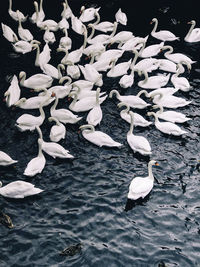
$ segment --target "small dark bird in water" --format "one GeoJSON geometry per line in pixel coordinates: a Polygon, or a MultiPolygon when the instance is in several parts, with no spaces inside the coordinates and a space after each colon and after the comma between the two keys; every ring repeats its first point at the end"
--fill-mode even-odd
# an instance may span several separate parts
{"type": "Polygon", "coordinates": [[[82,248],[82,244],[81,243],[77,243],[79,244],[72,245],[66,248],[62,251],[61,250],[60,255],[67,256],[73,256],[78,253],[80,253],[82,248]]]}
{"type": "Polygon", "coordinates": [[[1,211],[0,212],[0,223],[11,229],[12,228],[14,227],[10,217],[1,211]]]}

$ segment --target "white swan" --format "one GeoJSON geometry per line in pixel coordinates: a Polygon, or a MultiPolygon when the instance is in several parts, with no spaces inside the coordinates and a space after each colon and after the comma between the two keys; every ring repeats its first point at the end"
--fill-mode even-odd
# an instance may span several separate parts
{"type": "Polygon", "coordinates": [[[46,95],[42,95],[31,97],[27,99],[25,97],[21,98],[16,102],[15,102],[14,106],[24,109],[38,109],[42,101],[44,104],[44,106],[46,106],[50,104],[54,99],[53,97],[51,98],[47,101],[44,100],[47,100],[48,96],[48,94],[44,94],[46,95]]]}
{"type": "Polygon", "coordinates": [[[13,77],[10,85],[6,92],[4,94],[7,106],[9,107],[13,105],[20,99],[21,89],[20,89],[18,80],[16,75],[13,76],[13,77]]]}
{"type": "MultiPolygon", "coordinates": [[[[36,11],[34,12],[30,18],[30,20],[32,23],[36,23],[37,21],[37,20],[41,22],[44,20],[45,16],[45,14],[42,6],[43,4],[43,0],[40,0],[40,5],[38,13],[38,18],[37,15],[36,11]]],[[[35,7],[35,4],[34,5],[35,7]]]]}
{"type": "Polygon", "coordinates": [[[95,62],[94,61],[94,60],[96,53],[93,52],[92,55],[91,59],[89,63],[90,64],[99,72],[100,71],[104,72],[111,68],[110,60],[105,59],[107,58],[100,60],[99,60],[95,62]]]}
{"type": "MultiPolygon", "coordinates": [[[[121,103],[118,103],[117,107],[121,108],[121,107],[125,106],[126,108],[121,110],[120,115],[122,119],[123,119],[130,124],[131,122],[131,117],[129,113],[130,109],[130,106],[128,105],[124,102],[119,102],[121,103]]],[[[136,126],[147,127],[153,123],[151,122],[150,122],[145,119],[139,114],[134,112],[134,125],[136,126]]]]}
{"type": "Polygon", "coordinates": [[[149,89],[155,89],[160,87],[164,87],[168,83],[170,76],[170,72],[169,74],[165,76],[166,75],[160,75],[148,77],[147,71],[143,69],[139,75],[143,74],[145,77],[145,79],[141,81],[138,82],[138,86],[142,88],[149,89]]]}
{"type": "Polygon", "coordinates": [[[52,78],[60,80],[62,77],[62,75],[61,70],[65,71],[65,66],[62,64],[58,64],[57,68],[56,69],[53,65],[46,63],[42,65],[41,64],[41,69],[44,73],[45,74],[52,77],[52,78]]]}
{"type": "Polygon", "coordinates": [[[72,41],[70,37],[68,35],[67,29],[63,29],[62,31],[64,32],[65,36],[61,37],[59,43],[59,47],[57,48],[62,48],[68,50],[70,50],[72,46],[72,41]]]}
{"type": "Polygon", "coordinates": [[[31,183],[19,180],[12,182],[2,187],[2,182],[0,182],[0,195],[1,195],[5,197],[19,199],[30,196],[38,194],[44,191],[44,190],[41,189],[36,187],[31,183]]]}
{"type": "MultiPolygon", "coordinates": [[[[84,99],[82,98],[89,97],[96,97],[96,95],[97,91],[92,90],[88,89],[84,89],[76,84],[75,82],[72,86],[72,88],[71,92],[77,92],[77,100],[84,99]]],[[[101,92],[100,94],[99,92],[99,96],[101,96],[105,94],[105,92],[101,92]]]]}
{"type": "MultiPolygon", "coordinates": [[[[177,77],[180,75],[181,71],[182,64],[180,63],[178,63],[177,66],[177,71],[176,73],[172,75],[171,80],[172,83],[175,88],[185,92],[188,92],[191,88],[190,84],[187,78],[183,77],[177,77]]],[[[187,62],[185,62],[187,65],[189,72],[191,68],[191,66],[192,65],[187,62]]]]}
{"type": "Polygon", "coordinates": [[[43,140],[39,138],[38,139],[38,144],[39,148],[37,157],[34,158],[30,161],[29,162],[26,167],[23,174],[27,176],[31,176],[31,177],[36,175],[37,174],[42,172],[45,166],[46,162],[46,160],[42,152],[42,144],[43,140]]]}
{"type": "Polygon", "coordinates": [[[145,44],[147,43],[143,42],[143,46],[139,52],[139,57],[143,58],[147,58],[157,56],[160,52],[163,46],[164,46],[164,42],[162,42],[158,44],[148,45],[150,46],[145,47],[145,44]]]}
{"type": "Polygon", "coordinates": [[[66,18],[62,18],[59,22],[58,25],[59,29],[64,30],[65,29],[66,30],[70,28],[68,27],[70,27],[68,22],[66,18]]]}
{"type": "Polygon", "coordinates": [[[53,44],[56,40],[54,32],[51,32],[48,27],[47,25],[45,28],[45,32],[43,36],[43,41],[44,39],[45,43],[53,44]]]}
{"type": "Polygon", "coordinates": [[[148,176],[146,177],[137,177],[133,178],[129,186],[128,199],[136,200],[140,198],[144,198],[149,194],[153,187],[154,183],[154,177],[152,171],[152,166],[159,166],[158,162],[154,161],[156,160],[150,160],[148,164],[148,176]]]}
{"type": "Polygon", "coordinates": [[[144,37],[138,37],[134,36],[125,42],[125,43],[123,42],[118,45],[118,48],[122,50],[129,51],[133,51],[131,50],[135,49],[139,50],[143,45],[144,42],[145,44],[148,38],[148,34],[147,36],[143,38],[144,37]]]}
{"type": "Polygon", "coordinates": [[[40,42],[36,40],[31,40],[33,41],[29,42],[26,41],[21,40],[13,44],[12,45],[15,52],[24,54],[32,51],[34,47],[33,45],[36,44],[40,44],[40,42]]]}
{"type": "Polygon", "coordinates": [[[2,151],[0,151],[0,166],[8,166],[14,164],[18,162],[17,160],[13,160],[8,154],[2,151]]]}
{"type": "Polygon", "coordinates": [[[153,108],[154,109],[159,108],[159,111],[155,112],[158,114],[158,118],[160,118],[160,119],[174,123],[183,123],[192,119],[187,117],[183,113],[169,110],[170,111],[164,111],[162,106],[158,105],[154,105],[153,108]]]}
{"type": "Polygon", "coordinates": [[[49,155],[54,158],[63,158],[61,159],[68,158],[74,158],[69,152],[69,151],[64,148],[64,147],[57,143],[53,142],[45,142],[43,139],[43,137],[41,129],[38,127],[36,127],[36,129],[39,135],[39,139],[41,140],[41,147],[42,151],[43,151],[49,155]]]}
{"type": "Polygon", "coordinates": [[[29,30],[27,29],[25,29],[22,27],[21,20],[19,13],[19,10],[17,10],[17,13],[19,18],[18,23],[19,21],[18,28],[18,34],[19,36],[22,40],[30,42],[32,39],[33,41],[33,36],[29,30]]]}
{"type": "Polygon", "coordinates": [[[148,112],[147,115],[149,116],[153,115],[155,119],[155,127],[160,131],[166,134],[178,136],[182,135],[186,133],[187,133],[187,132],[183,130],[178,126],[174,123],[170,122],[160,122],[158,118],[158,114],[154,112],[148,112]]]}
{"type": "Polygon", "coordinates": [[[200,42],[200,28],[194,28],[196,24],[196,21],[195,20],[191,20],[191,21],[187,23],[192,25],[191,26],[188,32],[184,38],[185,41],[191,43],[196,42],[200,42]]]}
{"type": "Polygon", "coordinates": [[[84,80],[78,80],[72,83],[73,87],[76,87],[74,86],[80,87],[83,91],[88,90],[92,90],[92,89],[94,85],[94,83],[90,81],[84,80]]]}
{"type": "Polygon", "coordinates": [[[112,32],[114,28],[114,23],[108,21],[105,21],[101,22],[97,24],[94,25],[94,22],[93,25],[95,29],[96,30],[101,31],[106,33],[107,32],[112,32]]]}
{"type": "Polygon", "coordinates": [[[33,48],[34,47],[37,49],[35,61],[35,66],[39,66],[40,67],[45,64],[46,64],[50,61],[51,57],[51,49],[49,47],[48,43],[46,43],[43,48],[42,52],[40,54],[40,49],[38,44],[33,44],[33,48]]]}
{"type": "Polygon", "coordinates": [[[87,123],[92,125],[95,126],[101,122],[103,114],[102,113],[102,112],[99,101],[100,88],[97,88],[96,93],[96,104],[89,112],[86,119],[87,123]]]}
{"type": "Polygon", "coordinates": [[[87,80],[94,83],[96,85],[100,87],[104,84],[103,83],[102,74],[101,74],[90,64],[85,64],[85,66],[79,65],[78,65],[81,71],[84,76],[85,80],[87,80]]]}
{"type": "Polygon", "coordinates": [[[13,11],[12,8],[12,0],[9,0],[9,7],[8,12],[11,17],[16,21],[18,21],[19,17],[20,18],[22,22],[26,21],[28,16],[24,16],[24,15],[23,13],[19,11],[18,15],[17,12],[13,11]]]}
{"type": "Polygon", "coordinates": [[[53,81],[53,78],[50,76],[43,74],[37,74],[33,75],[27,79],[26,78],[26,73],[23,71],[22,70],[19,74],[20,85],[21,85],[28,88],[35,89],[46,88],[50,87],[53,81]]]}
{"type": "Polygon", "coordinates": [[[107,51],[103,52],[99,55],[95,56],[95,58],[97,61],[106,60],[110,62],[110,60],[115,59],[113,58],[117,59],[119,58],[123,55],[124,51],[123,50],[115,49],[108,49],[110,50],[105,50],[107,51]]]}
{"type": "Polygon", "coordinates": [[[113,43],[120,43],[120,44],[124,43],[133,37],[134,37],[133,33],[130,31],[121,31],[119,32],[112,37],[110,38],[109,42],[112,46],[113,43]]]}
{"type": "Polygon", "coordinates": [[[127,141],[129,145],[134,152],[138,152],[143,155],[149,155],[153,152],[151,152],[151,147],[148,141],[145,137],[136,135],[133,134],[134,120],[134,113],[131,111],[129,111],[130,116],[131,118],[130,129],[127,134],[127,141]]]}
{"type": "Polygon", "coordinates": [[[157,59],[158,67],[158,69],[164,71],[169,72],[176,73],[177,69],[177,67],[176,63],[173,62],[173,61],[166,59],[157,59]]]}
{"type": "Polygon", "coordinates": [[[83,50],[83,54],[88,55],[86,56],[90,56],[94,54],[94,55],[100,53],[104,52],[105,50],[105,46],[101,43],[95,43],[93,44],[92,44],[88,46],[83,50]]]}
{"type": "Polygon", "coordinates": [[[88,125],[83,125],[79,127],[81,129],[83,137],[90,142],[100,147],[104,146],[113,147],[120,147],[123,145],[120,143],[115,141],[108,135],[100,131],[95,131],[95,129],[93,125],[86,124],[88,125]]]}
{"type": "Polygon", "coordinates": [[[66,124],[67,123],[74,124],[78,122],[78,121],[82,119],[82,117],[78,117],[78,115],[73,114],[70,110],[64,109],[56,109],[56,107],[58,103],[58,98],[55,93],[51,93],[54,95],[55,95],[56,100],[55,101],[50,110],[50,112],[51,116],[56,118],[57,119],[61,122],[66,124]]]}
{"type": "Polygon", "coordinates": [[[120,7],[119,9],[115,14],[115,20],[123,25],[127,25],[127,17],[125,13],[123,12],[122,11],[120,7]]]}
{"type": "Polygon", "coordinates": [[[117,77],[127,74],[127,72],[130,67],[132,60],[130,59],[129,61],[120,63],[116,65],[115,65],[117,60],[116,59],[112,59],[114,60],[111,60],[112,65],[111,69],[107,72],[107,77],[117,77]]]}
{"type": "Polygon", "coordinates": [[[182,61],[186,61],[191,64],[198,62],[196,61],[191,60],[188,56],[187,56],[181,53],[173,53],[173,47],[168,45],[167,46],[163,46],[161,50],[163,51],[164,50],[169,49],[169,51],[165,52],[164,55],[166,58],[176,63],[180,63],[182,61]]]}
{"type": "Polygon", "coordinates": [[[11,28],[5,24],[1,23],[2,31],[3,31],[3,35],[8,41],[12,43],[16,43],[18,41],[18,37],[17,36],[11,28]]]}
{"type": "MultiPolygon", "coordinates": [[[[91,96],[85,97],[79,100],[78,99],[78,93],[76,92],[71,92],[69,95],[69,96],[74,97],[73,100],[69,106],[69,109],[75,112],[83,112],[88,111],[93,108],[96,104],[96,98],[95,96],[91,96]]],[[[104,97],[99,98],[99,102],[100,104],[104,102],[107,97],[107,95],[103,96],[104,97]]]]}
{"type": "Polygon", "coordinates": [[[99,8],[95,8],[91,7],[86,9],[85,6],[82,6],[80,11],[81,15],[79,18],[79,20],[80,20],[85,23],[86,22],[92,21],[95,17],[96,12],[98,12],[100,8],[99,6],[99,8]]]}
{"type": "Polygon", "coordinates": [[[71,18],[71,27],[73,30],[74,31],[79,34],[82,35],[83,35],[84,31],[84,25],[81,20],[74,16],[72,17],[71,18]]]}
{"type": "Polygon", "coordinates": [[[52,142],[59,142],[60,140],[65,138],[66,134],[66,129],[64,125],[60,122],[59,121],[57,118],[53,117],[49,117],[48,120],[50,122],[55,121],[56,123],[57,124],[51,127],[51,128],[49,137],[52,142]]]}
{"type": "Polygon", "coordinates": [[[74,16],[71,9],[68,4],[67,0],[64,1],[66,2],[63,2],[63,9],[61,13],[61,17],[64,18],[69,19],[69,18],[74,16]]]}
{"type": "Polygon", "coordinates": [[[113,94],[115,94],[118,100],[122,102],[124,102],[128,105],[133,108],[143,109],[150,105],[151,104],[146,103],[141,97],[140,99],[140,95],[143,93],[146,94],[146,91],[143,90],[139,92],[136,96],[132,95],[120,95],[118,91],[114,89],[114,90],[111,91],[109,95],[109,98],[112,98],[113,94]]]}
{"type": "Polygon", "coordinates": [[[81,75],[79,67],[72,62],[69,62],[66,68],[66,72],[68,76],[69,75],[71,78],[76,80],[79,79],[80,75],[81,75]]]}
{"type": "Polygon", "coordinates": [[[83,53],[83,47],[80,48],[72,51],[73,52],[70,52],[70,54],[66,48],[62,49],[64,48],[57,48],[57,52],[64,52],[65,54],[65,55],[61,61],[62,64],[66,65],[70,63],[74,63],[74,64],[79,62],[83,53]]]}
{"type": "Polygon", "coordinates": [[[163,30],[156,32],[157,26],[158,26],[158,22],[157,18],[153,18],[151,22],[152,23],[150,24],[155,23],[154,27],[151,33],[152,36],[157,39],[164,41],[170,41],[179,40],[179,37],[176,36],[171,32],[167,30],[163,30]]]}

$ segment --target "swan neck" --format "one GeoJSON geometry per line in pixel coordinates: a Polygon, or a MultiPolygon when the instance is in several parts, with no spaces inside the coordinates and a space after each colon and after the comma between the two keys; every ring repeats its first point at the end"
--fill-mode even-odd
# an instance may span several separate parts
{"type": "Polygon", "coordinates": [[[123,106],[127,107],[121,111],[121,114],[126,113],[128,113],[130,109],[130,107],[126,104],[123,106]]]}
{"type": "Polygon", "coordinates": [[[39,135],[39,138],[42,139],[43,139],[43,135],[41,130],[39,126],[36,126],[37,131],[39,135]]]}
{"type": "Polygon", "coordinates": [[[24,71],[22,78],[20,79],[20,83],[23,87],[24,85],[24,84],[26,77],[26,73],[24,71]]]}
{"type": "MultiPolygon", "coordinates": [[[[133,72],[133,67],[134,67],[139,55],[139,54],[137,50],[135,50],[134,53],[134,58],[133,59],[130,67],[132,70],[133,72]]],[[[131,73],[132,73],[132,72],[131,71],[131,73]]]]}
{"type": "MultiPolygon", "coordinates": [[[[166,46],[165,48],[169,49],[169,51],[166,51],[164,55],[165,56],[171,54],[173,51],[173,47],[171,46],[166,46]]],[[[164,48],[163,46],[162,50],[164,48]]]]}
{"type": "Polygon", "coordinates": [[[110,34],[110,38],[114,37],[115,33],[116,34],[118,23],[116,22],[114,22],[114,25],[112,33],[110,34]]]}
{"type": "Polygon", "coordinates": [[[42,157],[43,155],[42,150],[42,146],[41,142],[39,142],[39,146],[38,157],[42,157]]]}
{"type": "Polygon", "coordinates": [[[61,71],[62,65],[60,64],[59,63],[57,68],[58,72],[58,79],[61,79],[62,78],[62,74],[61,71]]]}
{"type": "Polygon", "coordinates": [[[96,95],[96,104],[99,105],[99,98],[100,92],[100,88],[97,88],[96,95]]]}
{"type": "Polygon", "coordinates": [[[130,114],[131,118],[130,128],[128,134],[132,134],[133,133],[134,125],[134,115],[131,111],[129,114],[130,114]]]}
{"type": "Polygon", "coordinates": [[[152,170],[152,165],[149,161],[148,168],[148,175],[151,180],[154,180],[154,178],[152,170]]]}
{"type": "Polygon", "coordinates": [[[73,100],[69,106],[71,108],[73,108],[77,101],[78,97],[77,93],[75,93],[74,96],[73,100]]]}
{"type": "Polygon", "coordinates": [[[148,79],[148,75],[146,71],[143,71],[143,72],[145,79],[143,80],[142,81],[143,84],[147,83],[148,79]]]}
{"type": "Polygon", "coordinates": [[[51,112],[55,110],[58,103],[58,97],[56,95],[55,100],[55,101],[50,110],[50,112],[51,112]]]}
{"type": "Polygon", "coordinates": [[[45,101],[40,104],[39,108],[40,114],[43,119],[45,119],[45,113],[43,109],[43,107],[46,101],[49,100],[50,96],[49,98],[45,100],[45,101]]]}
{"type": "Polygon", "coordinates": [[[196,24],[196,23],[192,24],[191,24],[190,28],[185,38],[187,39],[187,37],[188,39],[190,35],[196,24]]]}
{"type": "Polygon", "coordinates": [[[157,29],[158,25],[158,21],[157,18],[154,22],[154,26],[152,32],[153,33],[155,33],[157,29]]]}
{"type": "Polygon", "coordinates": [[[43,0],[40,0],[40,9],[39,7],[40,13],[43,9],[43,6],[42,8],[43,4],[43,0]]]}
{"type": "MultiPolygon", "coordinates": [[[[92,29],[90,34],[87,38],[87,40],[91,40],[93,37],[95,32],[95,28],[93,24],[90,25],[90,26],[92,29]]],[[[87,32],[87,29],[86,30],[87,32]]]]}
{"type": "Polygon", "coordinates": [[[40,49],[38,44],[36,44],[36,50],[37,48],[35,62],[35,66],[40,66],[39,61],[39,59],[40,49]]]}
{"type": "Polygon", "coordinates": [[[9,11],[11,11],[12,7],[12,0],[9,0],[9,11]]]}
{"type": "Polygon", "coordinates": [[[97,25],[100,21],[100,16],[98,12],[95,12],[95,14],[97,18],[95,22],[94,21],[93,25],[97,25]]]}
{"type": "Polygon", "coordinates": [[[114,93],[115,95],[116,93],[116,97],[119,99],[120,99],[120,95],[118,91],[116,90],[112,90],[110,93],[110,97],[112,97],[114,93]]]}

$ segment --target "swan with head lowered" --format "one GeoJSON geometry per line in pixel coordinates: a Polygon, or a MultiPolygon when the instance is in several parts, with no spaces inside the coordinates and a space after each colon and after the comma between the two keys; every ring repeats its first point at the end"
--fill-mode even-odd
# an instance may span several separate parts
{"type": "Polygon", "coordinates": [[[13,160],[8,154],[2,151],[0,151],[0,166],[8,166],[14,164],[18,162],[17,160],[13,160]]]}
{"type": "Polygon", "coordinates": [[[13,76],[13,77],[10,85],[6,92],[4,94],[7,106],[9,107],[13,105],[20,99],[21,89],[20,89],[18,80],[16,75],[13,76]]]}
{"type": "Polygon", "coordinates": [[[143,42],[143,45],[140,51],[139,52],[139,57],[143,58],[147,58],[157,56],[160,52],[163,46],[164,46],[164,42],[162,42],[158,44],[148,45],[150,46],[144,47],[146,46],[146,42],[143,42]]]}
{"type": "MultiPolygon", "coordinates": [[[[172,83],[175,88],[185,92],[188,92],[191,88],[190,84],[187,78],[183,77],[178,77],[181,73],[182,68],[182,64],[180,63],[178,63],[177,66],[177,71],[176,73],[172,75],[171,80],[172,83]]],[[[186,63],[187,67],[188,67],[188,71],[192,70],[191,69],[191,64],[187,62],[182,62],[185,63],[186,63]]]]}
{"type": "Polygon", "coordinates": [[[171,32],[167,30],[163,30],[156,32],[158,26],[158,22],[157,18],[153,18],[151,22],[151,24],[154,23],[154,27],[151,33],[151,37],[152,35],[153,37],[162,41],[170,41],[179,40],[180,38],[176,36],[171,32]]]}
{"type": "Polygon", "coordinates": [[[187,23],[192,25],[191,26],[189,30],[184,39],[187,42],[191,43],[196,42],[200,42],[200,28],[195,28],[196,22],[195,20],[192,20],[187,23]]]}
{"type": "MultiPolygon", "coordinates": [[[[79,86],[75,83],[72,85],[72,89],[71,92],[77,92],[77,100],[84,99],[82,98],[89,97],[96,97],[97,91],[86,89],[84,89],[79,86]]],[[[99,96],[105,95],[105,92],[101,92],[101,94],[99,91],[99,96]]]]}
{"type": "Polygon", "coordinates": [[[121,147],[122,145],[122,144],[113,140],[110,136],[103,132],[99,131],[95,131],[95,129],[93,125],[87,124],[88,125],[83,125],[79,127],[81,129],[83,137],[90,142],[100,147],[104,146],[111,147],[121,147]]]}
{"type": "Polygon", "coordinates": [[[42,71],[45,73],[43,74],[45,74],[52,77],[52,78],[60,80],[62,78],[62,74],[61,70],[65,71],[63,70],[65,70],[65,66],[64,65],[60,63],[61,64],[58,64],[57,68],[50,64],[46,63],[40,66],[42,71]]]}
{"type": "Polygon", "coordinates": [[[84,25],[77,17],[73,16],[72,18],[71,16],[71,27],[73,30],[74,31],[79,34],[82,35],[84,32],[84,25]]]}
{"type": "Polygon", "coordinates": [[[35,49],[34,44],[40,44],[40,42],[36,40],[32,40],[31,42],[23,41],[25,40],[20,40],[13,44],[12,45],[15,52],[25,54],[30,52],[34,49],[33,48],[35,49]]]}
{"type": "Polygon", "coordinates": [[[143,155],[149,155],[153,152],[151,152],[151,147],[148,141],[145,137],[136,135],[133,134],[134,120],[134,113],[131,111],[129,111],[129,112],[131,119],[130,129],[127,134],[127,141],[129,145],[134,152],[138,152],[143,155]]]}
{"type": "Polygon", "coordinates": [[[47,25],[45,28],[45,32],[43,36],[43,40],[46,42],[44,43],[53,44],[56,40],[54,32],[51,32],[48,27],[47,25]]]}
{"type": "Polygon", "coordinates": [[[87,123],[92,125],[95,126],[101,122],[103,114],[102,113],[102,112],[99,101],[100,88],[97,88],[96,93],[96,104],[89,112],[86,119],[87,123]]]}
{"type": "Polygon", "coordinates": [[[0,195],[4,196],[5,197],[19,199],[30,196],[38,194],[44,191],[44,190],[41,189],[36,187],[31,183],[19,180],[12,182],[2,187],[2,183],[0,180],[0,195]]]}
{"type": "Polygon", "coordinates": [[[148,112],[147,115],[149,116],[153,115],[155,119],[155,127],[160,131],[166,134],[170,135],[179,136],[187,133],[186,131],[182,130],[179,126],[174,123],[166,121],[167,122],[160,122],[158,118],[159,115],[157,113],[153,112],[148,112]]]}
{"type": "Polygon", "coordinates": [[[8,41],[12,43],[16,43],[18,41],[18,37],[17,36],[11,28],[5,24],[1,23],[2,31],[3,31],[3,35],[8,41]]]}
{"type": "Polygon", "coordinates": [[[154,161],[156,160],[150,160],[148,164],[148,176],[146,177],[137,177],[133,178],[129,186],[128,199],[135,200],[139,199],[140,198],[144,198],[149,194],[153,187],[154,183],[154,177],[152,171],[152,166],[159,166],[158,162],[154,161]]]}
{"type": "Polygon", "coordinates": [[[17,14],[17,12],[12,10],[12,0],[9,0],[9,7],[8,12],[11,17],[16,21],[20,20],[18,19],[20,18],[22,22],[26,21],[28,16],[24,16],[24,15],[20,10],[17,14]]]}
{"type": "MultiPolygon", "coordinates": [[[[120,113],[121,118],[123,119],[130,124],[131,122],[131,117],[129,112],[130,110],[130,106],[124,102],[120,102],[117,106],[119,108],[123,107],[124,105],[125,109],[122,109],[120,113]]],[[[148,121],[147,121],[144,117],[139,114],[134,112],[133,115],[134,113],[134,125],[136,126],[147,127],[153,123],[148,121]]]]}
{"type": "Polygon", "coordinates": [[[60,140],[65,138],[66,134],[66,129],[65,127],[57,118],[53,117],[49,117],[48,120],[50,122],[54,121],[55,123],[56,121],[56,125],[54,125],[51,127],[50,134],[49,136],[51,141],[54,142],[59,142],[60,140]]]}
{"type": "Polygon", "coordinates": [[[27,79],[26,78],[26,72],[22,71],[19,74],[20,85],[21,85],[28,88],[35,89],[46,88],[50,87],[53,81],[53,78],[50,76],[43,74],[37,74],[33,75],[27,79]]]}
{"type": "Polygon", "coordinates": [[[170,73],[167,75],[162,75],[150,76],[149,78],[147,71],[143,69],[141,72],[139,70],[139,75],[142,75],[142,73],[145,77],[145,79],[141,81],[138,82],[138,86],[142,88],[149,89],[154,89],[158,88],[163,87],[168,83],[170,77],[170,73]]]}

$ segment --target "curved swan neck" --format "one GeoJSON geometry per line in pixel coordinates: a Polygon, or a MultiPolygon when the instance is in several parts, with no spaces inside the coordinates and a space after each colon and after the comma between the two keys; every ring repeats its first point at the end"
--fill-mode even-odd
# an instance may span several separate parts
{"type": "Polygon", "coordinates": [[[95,130],[95,129],[93,125],[87,124],[89,125],[83,125],[79,127],[81,130],[86,130],[88,133],[96,131],[95,130]]]}
{"type": "Polygon", "coordinates": [[[147,91],[146,90],[143,90],[139,91],[140,92],[136,95],[139,97],[143,94],[147,97],[149,97],[149,95],[147,91]]]}
{"type": "Polygon", "coordinates": [[[38,44],[34,44],[33,47],[36,47],[36,55],[35,62],[35,66],[40,66],[39,61],[39,59],[40,49],[38,44]]]}
{"type": "Polygon", "coordinates": [[[12,7],[12,0],[9,0],[9,11],[11,11],[12,7]]]}
{"type": "MultiPolygon", "coordinates": [[[[95,28],[93,24],[89,24],[88,27],[90,27],[92,29],[90,34],[87,38],[87,40],[91,40],[94,35],[95,31],[95,28]]],[[[87,27],[86,30],[87,32],[87,27]]]]}
{"type": "Polygon", "coordinates": [[[118,91],[114,89],[114,90],[111,91],[109,95],[110,98],[112,98],[113,94],[116,94],[116,96],[119,100],[120,96],[120,95],[118,91]]]}
{"type": "Polygon", "coordinates": [[[162,50],[169,49],[169,51],[166,51],[164,54],[164,56],[171,54],[173,51],[173,47],[171,46],[163,46],[162,50]]]}
{"type": "Polygon", "coordinates": [[[23,86],[24,86],[24,82],[26,78],[26,73],[24,71],[20,80],[20,84],[23,86]]]}
{"type": "Polygon", "coordinates": [[[78,99],[78,94],[75,92],[72,93],[68,96],[74,96],[73,100],[69,106],[69,109],[70,107],[73,108],[78,99]]]}
{"type": "Polygon", "coordinates": [[[19,15],[19,10],[17,10],[18,22],[19,22],[18,27],[18,29],[22,29],[21,19],[19,15]]]}
{"type": "Polygon", "coordinates": [[[40,104],[39,108],[40,114],[43,119],[45,119],[45,113],[43,109],[44,104],[48,101],[51,96],[49,96],[45,101],[40,104]]]}
{"type": "Polygon", "coordinates": [[[119,113],[123,114],[124,113],[128,113],[130,109],[130,106],[123,102],[122,102],[118,104],[118,108],[119,107],[125,106],[125,109],[121,110],[121,112],[119,113]]]}
{"type": "Polygon", "coordinates": [[[164,106],[159,105],[155,105],[154,104],[153,109],[159,108],[159,111],[158,109],[157,114],[162,114],[164,110],[163,107],[164,106]]]}
{"type": "Polygon", "coordinates": [[[40,6],[39,11],[41,12],[43,9],[43,0],[40,0],[40,6]]]}
{"type": "Polygon", "coordinates": [[[50,110],[50,112],[51,112],[55,110],[58,103],[58,98],[55,94],[55,101],[50,110]]]}
{"type": "Polygon", "coordinates": [[[97,18],[95,22],[94,21],[93,25],[97,25],[100,21],[100,16],[98,12],[96,11],[95,10],[95,14],[97,18]]]}
{"type": "Polygon", "coordinates": [[[57,68],[58,72],[58,79],[61,79],[62,77],[61,69],[64,69],[64,65],[62,64],[58,64],[57,68]]]}
{"type": "Polygon", "coordinates": [[[56,125],[59,126],[61,124],[57,118],[55,117],[50,117],[47,119],[51,122],[52,121],[56,122],[56,125]]]}
{"type": "Polygon", "coordinates": [[[158,25],[158,21],[155,17],[153,21],[154,22],[154,26],[152,32],[153,33],[155,33],[157,29],[158,25]]]}
{"type": "Polygon", "coordinates": [[[131,119],[130,128],[128,134],[133,134],[134,124],[134,113],[131,111],[129,111],[129,112],[131,119]]]}
{"type": "Polygon", "coordinates": [[[148,175],[151,180],[154,180],[154,178],[152,170],[152,165],[151,160],[148,164],[148,175]]]}
{"type": "Polygon", "coordinates": [[[114,22],[114,25],[113,30],[109,37],[111,38],[115,36],[113,35],[115,35],[117,30],[118,22],[114,22]]]}
{"type": "Polygon", "coordinates": [[[43,139],[43,135],[41,130],[39,126],[36,126],[36,129],[39,135],[39,138],[42,139],[43,139]]]}
{"type": "Polygon", "coordinates": [[[100,88],[98,87],[96,91],[96,105],[99,105],[99,98],[100,92],[100,88]]]}
{"type": "Polygon", "coordinates": [[[150,112],[149,111],[148,116],[152,116],[150,115],[154,116],[156,124],[158,121],[159,123],[158,116],[155,112],[150,112]]]}
{"type": "Polygon", "coordinates": [[[68,81],[64,84],[65,86],[71,84],[72,80],[69,76],[63,76],[65,77],[61,77],[59,81],[59,84],[61,84],[66,80],[68,81]]]}
{"type": "Polygon", "coordinates": [[[185,38],[187,39],[187,37],[188,39],[190,35],[196,24],[197,23],[193,20],[191,23],[191,25],[187,34],[185,38]]]}
{"type": "Polygon", "coordinates": [[[143,70],[142,69],[143,76],[144,74],[145,79],[140,82],[144,83],[147,83],[148,79],[148,76],[147,71],[143,70]]]}
{"type": "Polygon", "coordinates": [[[134,57],[130,66],[131,72],[132,75],[134,72],[134,67],[139,55],[138,51],[135,49],[133,50],[134,56],[134,57]]]}

